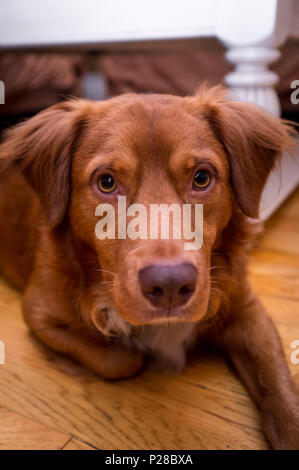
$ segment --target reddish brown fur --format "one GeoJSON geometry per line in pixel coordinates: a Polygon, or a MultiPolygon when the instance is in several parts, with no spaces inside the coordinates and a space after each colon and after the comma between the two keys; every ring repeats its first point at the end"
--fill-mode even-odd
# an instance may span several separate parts
{"type": "Polygon", "coordinates": [[[24,317],[30,328],[45,344],[62,353],[69,355],[103,377],[112,379],[132,376],[140,370],[146,350],[145,339],[138,343],[132,339],[136,331],[144,331],[144,325],[152,325],[153,331],[164,321],[163,313],[149,304],[140,291],[137,280],[138,270],[151,263],[189,262],[196,266],[199,274],[194,297],[167,320],[174,333],[179,321],[187,333],[190,325],[196,329],[188,336],[191,343],[205,339],[223,349],[231,359],[262,412],[265,431],[270,442],[276,448],[299,448],[299,398],[287,367],[276,331],[248,283],[246,272],[246,256],[257,229],[251,218],[257,217],[260,196],[267,177],[281,151],[291,144],[288,126],[251,105],[227,101],[223,89],[213,88],[209,90],[202,89],[197,96],[184,98],[158,95],[124,95],[102,103],[79,100],[56,105],[10,130],[0,148],[1,187],[0,202],[0,266],[7,278],[24,292],[24,317]],[[204,207],[204,245],[200,251],[184,251],[182,240],[97,240],[95,234],[95,208],[101,201],[115,203],[115,197],[100,194],[95,188],[94,179],[101,168],[109,168],[117,176],[122,193],[126,195],[129,202],[140,202],[148,207],[150,203],[202,203],[204,207]],[[193,193],[190,185],[195,168],[210,168],[215,177],[208,191],[193,193]],[[121,343],[103,333],[113,315],[119,325],[114,328],[128,338],[121,343]]]}

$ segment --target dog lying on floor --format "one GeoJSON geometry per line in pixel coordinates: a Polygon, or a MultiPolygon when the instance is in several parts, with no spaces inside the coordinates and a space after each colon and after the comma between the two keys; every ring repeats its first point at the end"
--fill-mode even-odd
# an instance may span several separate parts
{"type": "Polygon", "coordinates": [[[256,232],[253,219],[258,217],[259,200],[267,177],[279,155],[293,143],[288,125],[249,104],[229,101],[221,88],[202,89],[196,96],[186,98],[164,95],[123,95],[104,102],[72,100],[51,107],[8,131],[0,148],[1,187],[0,200],[0,267],[6,277],[24,292],[23,313],[28,326],[41,341],[58,352],[70,356],[106,379],[126,378],[138,374],[148,354],[179,368],[184,365],[186,351],[199,342],[208,341],[228,355],[261,410],[266,435],[274,448],[299,448],[299,394],[288,369],[276,330],[250,286],[246,274],[247,254],[256,232]],[[127,204],[142,203],[146,208],[153,204],[202,204],[204,213],[203,247],[199,250],[186,251],[183,239],[98,239],[95,234],[95,211],[99,203],[110,203],[117,209],[117,197],[126,196],[127,204]]]}

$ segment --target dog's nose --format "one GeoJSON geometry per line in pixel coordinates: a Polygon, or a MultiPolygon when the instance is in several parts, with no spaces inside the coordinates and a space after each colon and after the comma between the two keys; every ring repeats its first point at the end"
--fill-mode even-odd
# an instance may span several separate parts
{"type": "Polygon", "coordinates": [[[196,285],[197,275],[197,271],[196,267],[189,263],[180,263],[182,264],[170,265],[150,265],[140,270],[138,276],[141,290],[145,298],[149,300],[153,305],[159,307],[170,308],[184,305],[194,293],[196,285]]]}

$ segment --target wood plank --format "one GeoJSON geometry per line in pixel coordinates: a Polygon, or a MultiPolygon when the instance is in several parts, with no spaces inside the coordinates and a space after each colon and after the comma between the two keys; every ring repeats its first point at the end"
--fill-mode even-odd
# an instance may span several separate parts
{"type": "Polygon", "coordinates": [[[260,295],[270,295],[297,300],[299,300],[299,255],[286,253],[266,251],[257,251],[252,258],[249,268],[250,278],[255,291],[260,295]]]}
{"type": "Polygon", "coordinates": [[[260,248],[264,250],[281,252],[299,255],[299,245],[298,241],[299,235],[299,222],[298,218],[299,210],[299,189],[297,189],[290,197],[265,224],[265,230],[260,241],[260,248]]]}
{"type": "MultiPolygon", "coordinates": [[[[255,422],[259,420],[256,410],[248,397],[242,391],[236,379],[231,385],[231,394],[226,396],[209,389],[209,383],[215,381],[217,386],[229,391],[229,383],[225,388],[225,381],[219,373],[209,382],[205,376],[198,379],[191,368],[192,381],[182,379],[178,385],[177,378],[170,379],[167,375],[153,377],[151,373],[135,382],[122,383],[121,385],[106,384],[96,381],[85,385],[76,390],[73,384],[58,383],[57,387],[51,387],[51,381],[58,379],[52,375],[50,380],[39,372],[34,374],[27,369],[26,375],[22,372],[23,368],[11,367],[11,371],[2,376],[6,384],[5,390],[0,386],[1,395],[6,403],[36,420],[76,434],[83,439],[87,439],[96,446],[103,448],[149,448],[153,449],[176,448],[247,448],[264,447],[263,438],[259,429],[254,428],[255,422]]],[[[206,367],[208,372],[212,365],[208,363],[206,367]]]]}
{"type": "Polygon", "coordinates": [[[118,383],[110,383],[104,382],[73,363],[51,352],[43,357],[43,348],[36,348],[35,341],[26,333],[2,322],[2,331],[8,343],[23,344],[22,348],[10,349],[7,358],[7,363],[1,370],[0,392],[6,405],[29,417],[44,424],[75,435],[97,447],[109,449],[114,448],[147,448],[149,441],[152,449],[174,448],[214,448],[238,447],[241,438],[246,442],[239,447],[246,448],[264,444],[262,434],[255,422],[258,418],[258,413],[243,387],[233,375],[227,375],[227,367],[223,359],[199,361],[190,366],[180,375],[148,371],[139,378],[118,383]],[[193,382],[189,380],[191,367],[193,382]],[[227,440],[221,443],[224,434],[227,440]]]}
{"type": "Polygon", "coordinates": [[[58,450],[66,444],[71,437],[66,434],[49,428],[35,421],[19,415],[3,407],[0,407],[0,450],[58,450]]]}
{"type": "Polygon", "coordinates": [[[95,448],[86,443],[75,438],[72,438],[63,448],[62,450],[95,450],[95,448]]]}

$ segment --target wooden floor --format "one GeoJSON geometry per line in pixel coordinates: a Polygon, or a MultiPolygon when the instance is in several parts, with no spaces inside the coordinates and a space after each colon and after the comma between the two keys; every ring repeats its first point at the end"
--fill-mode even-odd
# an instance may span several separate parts
{"type": "MultiPolygon", "coordinates": [[[[148,370],[136,379],[115,383],[105,383],[87,371],[41,346],[28,332],[21,318],[19,294],[13,290],[2,280],[0,284],[0,339],[6,344],[6,364],[0,366],[0,449],[231,449],[266,449],[267,445],[261,430],[259,414],[244,388],[228,367],[223,357],[204,355],[200,360],[193,358],[182,374],[176,375],[148,370]]],[[[299,365],[290,364],[291,342],[299,338],[299,191],[297,191],[269,221],[259,247],[253,255],[250,267],[252,282],[278,327],[292,373],[299,374],[299,365]]]]}

